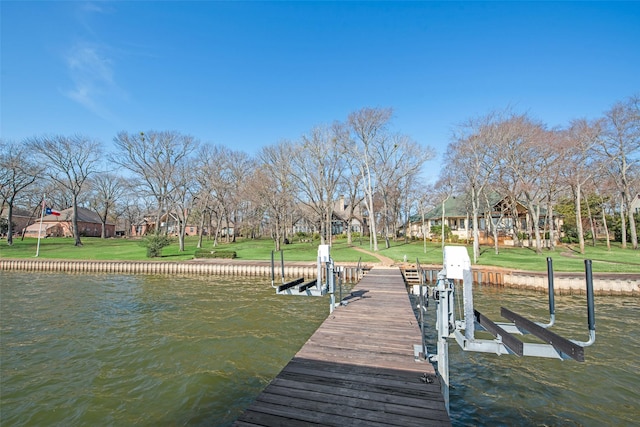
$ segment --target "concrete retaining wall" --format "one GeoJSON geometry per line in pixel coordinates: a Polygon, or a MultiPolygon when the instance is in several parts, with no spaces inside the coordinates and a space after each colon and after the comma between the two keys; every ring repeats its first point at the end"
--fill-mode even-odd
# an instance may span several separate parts
{"type": "MultiPolygon", "coordinates": [[[[631,274],[594,274],[593,279],[594,294],[599,295],[624,295],[640,297],[640,274],[635,275],[631,274]]],[[[546,273],[509,272],[504,275],[505,286],[539,290],[547,292],[548,287],[548,279],[546,273]]],[[[586,294],[586,287],[585,274],[574,273],[576,274],[558,273],[554,275],[554,289],[557,294],[586,294]]]]}
{"type": "MultiPolygon", "coordinates": [[[[88,273],[100,273],[123,274],[206,275],[242,276],[257,277],[271,277],[271,265],[265,265],[230,263],[228,264],[220,263],[163,262],[125,261],[92,261],[74,260],[76,261],[33,259],[0,259],[0,271],[8,271],[12,270],[21,271],[47,272],[88,273]]],[[[284,273],[286,278],[296,278],[303,277],[307,279],[315,278],[317,274],[317,266],[285,266],[284,273]]],[[[361,272],[357,271],[356,267],[343,266],[345,281],[354,282],[361,278],[361,272]]],[[[276,280],[280,280],[282,269],[278,266],[276,270],[276,280]]]]}
{"type": "MultiPolygon", "coordinates": [[[[548,288],[547,272],[534,272],[518,271],[496,268],[472,266],[474,283],[484,285],[509,287],[547,292],[548,288]]],[[[640,297],[640,274],[622,273],[593,273],[594,294],[599,295],[623,295],[640,297]]],[[[572,294],[586,294],[585,273],[554,273],[554,290],[557,295],[572,294]]],[[[426,272],[427,280],[433,285],[437,279],[437,274],[442,266],[427,266],[423,268],[426,272]]]]}
{"type": "MultiPolygon", "coordinates": [[[[151,274],[214,275],[260,277],[271,277],[271,265],[228,263],[156,262],[134,261],[75,261],[36,259],[0,259],[0,271],[29,271],[52,272],[86,273],[139,274],[151,274]]],[[[504,269],[493,269],[485,267],[473,267],[474,283],[485,285],[500,286],[547,291],[547,273],[516,271],[511,271],[504,269]]],[[[598,295],[628,295],[640,297],[640,274],[602,274],[594,273],[594,292],[598,295]]],[[[555,273],[554,278],[554,288],[557,294],[584,294],[586,290],[584,273],[555,273]]],[[[300,278],[311,279],[317,277],[317,266],[285,266],[285,278],[300,278]]],[[[355,266],[343,266],[345,282],[356,282],[362,277],[355,266]]],[[[427,272],[427,279],[434,284],[440,267],[429,266],[424,268],[427,272]]],[[[280,280],[281,268],[276,266],[276,281],[280,280]]]]}

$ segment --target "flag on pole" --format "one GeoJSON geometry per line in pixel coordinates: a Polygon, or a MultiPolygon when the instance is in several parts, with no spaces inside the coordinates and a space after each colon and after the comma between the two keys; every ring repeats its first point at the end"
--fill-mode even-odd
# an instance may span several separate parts
{"type": "Polygon", "coordinates": [[[53,209],[48,207],[46,207],[45,211],[46,215],[50,215],[59,216],[61,215],[59,211],[53,209]]]}
{"type": "Polygon", "coordinates": [[[39,255],[40,243],[42,231],[42,226],[44,214],[46,209],[45,200],[45,196],[43,193],[42,201],[41,216],[40,221],[40,225],[38,233],[37,249],[36,252],[35,257],[38,257],[39,255]]]}

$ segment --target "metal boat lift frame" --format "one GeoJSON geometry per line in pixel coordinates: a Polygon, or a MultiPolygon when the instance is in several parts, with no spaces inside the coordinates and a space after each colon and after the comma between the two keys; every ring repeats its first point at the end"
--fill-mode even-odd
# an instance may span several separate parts
{"type": "MultiPolygon", "coordinates": [[[[470,260],[466,248],[447,246],[444,250],[443,270],[439,273],[436,286],[432,288],[431,296],[436,302],[437,354],[427,354],[424,332],[424,310],[428,302],[429,295],[423,288],[425,280],[421,280],[419,301],[421,327],[423,332],[422,354],[435,364],[439,375],[446,406],[449,412],[449,379],[448,338],[453,338],[464,351],[492,353],[499,355],[506,354],[563,359],[573,359],[580,362],[584,362],[584,347],[591,345],[595,342],[595,316],[591,260],[585,260],[585,265],[589,340],[585,342],[566,339],[548,329],[555,324],[555,316],[552,259],[547,257],[550,321],[547,325],[534,322],[501,306],[501,315],[512,322],[494,322],[475,310],[473,304],[473,283],[470,260]],[[463,284],[464,318],[455,319],[454,300],[455,285],[453,280],[462,280],[463,284]],[[516,334],[533,334],[547,344],[524,342],[515,337],[516,334]],[[479,339],[475,337],[476,326],[481,330],[491,333],[496,339],[479,339]]],[[[416,355],[421,351],[416,345],[416,355]]]]}
{"type": "Polygon", "coordinates": [[[275,271],[272,254],[272,285],[276,290],[276,294],[281,295],[325,296],[323,295],[330,294],[330,313],[333,313],[336,305],[335,295],[336,287],[336,276],[339,285],[340,293],[340,301],[342,298],[341,294],[342,284],[342,271],[341,267],[335,265],[330,253],[330,245],[318,245],[317,270],[317,277],[305,283],[303,278],[299,278],[286,283],[284,281],[284,261],[281,254],[282,278],[282,285],[274,286],[274,279],[275,271]],[[323,283],[323,278],[326,279],[323,283]]]}

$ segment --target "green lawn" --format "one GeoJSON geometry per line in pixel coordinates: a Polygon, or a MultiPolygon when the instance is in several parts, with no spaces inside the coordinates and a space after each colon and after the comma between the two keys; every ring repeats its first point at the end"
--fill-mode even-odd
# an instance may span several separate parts
{"type": "MultiPolygon", "coordinates": [[[[146,256],[146,248],[141,245],[139,240],[117,239],[82,238],[83,246],[79,247],[74,246],[74,240],[70,238],[47,238],[40,241],[39,258],[49,259],[100,260],[149,260],[146,256]]],[[[0,242],[0,258],[27,258],[35,256],[37,248],[37,239],[31,238],[20,239],[15,237],[13,246],[8,246],[4,240],[0,242]]],[[[191,245],[187,245],[185,253],[179,254],[177,242],[163,250],[163,257],[156,260],[185,260],[192,259],[195,251],[196,242],[194,239],[191,245]]]]}
{"type": "MultiPolygon", "coordinates": [[[[593,272],[615,272],[640,273],[640,251],[635,251],[631,249],[620,249],[620,243],[613,244],[610,252],[603,243],[595,247],[589,246],[585,247],[585,255],[580,254],[577,245],[562,245],[554,251],[543,250],[543,254],[536,254],[534,250],[523,248],[500,248],[500,252],[497,256],[493,247],[481,246],[478,264],[532,271],[546,271],[546,257],[553,258],[554,271],[562,271],[571,272],[584,271],[584,259],[593,259],[593,272]]],[[[379,241],[379,254],[383,255],[398,261],[404,260],[405,255],[408,262],[413,262],[417,259],[423,264],[442,264],[442,251],[440,243],[427,242],[426,253],[422,242],[411,242],[407,244],[400,241],[393,243],[389,249],[384,247],[384,241],[379,241]]],[[[472,247],[468,246],[469,255],[472,260],[472,247]]],[[[370,249],[367,241],[363,248],[370,249]]]]}
{"type": "MultiPolygon", "coordinates": [[[[545,250],[540,256],[528,248],[501,248],[499,256],[495,254],[493,247],[481,247],[480,265],[491,265],[533,271],[546,271],[546,257],[553,257],[554,271],[584,271],[584,258],[593,259],[593,272],[617,272],[640,273],[640,252],[629,249],[621,249],[619,244],[615,244],[609,252],[603,244],[595,247],[587,246],[585,255],[580,255],[575,245],[558,247],[554,252],[545,250]]],[[[139,240],[129,239],[112,239],[84,238],[82,247],[75,247],[71,238],[49,238],[41,240],[39,257],[49,259],[118,260],[149,260],[146,256],[146,249],[141,245],[139,240]]],[[[390,248],[384,248],[384,241],[379,241],[379,254],[400,261],[406,260],[412,263],[418,259],[421,264],[442,264],[442,252],[440,243],[427,243],[426,254],[422,242],[413,242],[406,244],[401,241],[393,242],[390,248]]],[[[240,239],[235,243],[221,243],[218,248],[236,251],[239,260],[269,260],[274,246],[273,241],[266,239],[254,240],[240,239]]],[[[35,256],[37,239],[14,239],[14,246],[7,246],[5,241],[0,241],[0,258],[30,258],[35,256]]],[[[318,241],[311,243],[294,242],[283,247],[285,261],[316,261],[318,241]]],[[[360,258],[364,263],[378,262],[374,256],[364,254],[347,245],[345,239],[337,239],[332,246],[332,256],[338,262],[357,262],[360,258]]],[[[192,259],[196,249],[197,237],[186,237],[185,252],[179,253],[177,241],[162,251],[163,256],[151,260],[164,261],[173,260],[177,261],[192,259]]],[[[363,238],[361,247],[369,251],[369,242],[363,238]]],[[[204,240],[204,248],[212,248],[212,240],[204,240]]],[[[469,245],[468,250],[471,256],[472,250],[469,245]]]]}
{"type": "MultiPolygon", "coordinates": [[[[196,249],[197,237],[186,237],[185,242],[185,251],[180,254],[177,240],[171,245],[163,249],[162,257],[150,259],[146,257],[146,250],[138,239],[112,239],[82,238],[83,247],[75,247],[71,238],[53,238],[41,239],[40,244],[39,259],[126,260],[177,261],[192,259],[196,249]]],[[[270,239],[251,240],[247,239],[240,239],[235,243],[220,243],[217,247],[221,250],[232,250],[237,252],[238,259],[251,260],[270,260],[274,244],[270,239]]],[[[5,240],[0,240],[0,258],[30,258],[35,256],[37,248],[37,240],[32,238],[21,240],[17,238],[12,246],[8,246],[5,240]]],[[[283,245],[284,261],[315,261],[317,257],[317,251],[318,241],[311,243],[305,243],[295,242],[289,245],[283,245]]],[[[377,262],[377,258],[360,252],[347,246],[345,240],[335,244],[332,249],[332,256],[338,262],[357,262],[360,258],[364,262],[377,262]]],[[[204,239],[202,247],[213,248],[213,241],[204,239]]],[[[280,255],[276,253],[276,258],[280,260],[280,255]]]]}

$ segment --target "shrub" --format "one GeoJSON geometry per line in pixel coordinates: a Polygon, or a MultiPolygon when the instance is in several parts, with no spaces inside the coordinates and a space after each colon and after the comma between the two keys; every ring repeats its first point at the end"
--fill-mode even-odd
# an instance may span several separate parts
{"type": "Polygon", "coordinates": [[[564,233],[563,237],[559,240],[563,243],[569,244],[574,243],[578,243],[579,241],[578,232],[577,234],[577,229],[563,226],[562,229],[564,233]]]}
{"type": "Polygon", "coordinates": [[[237,257],[237,253],[235,251],[227,250],[220,250],[200,249],[196,249],[194,257],[197,258],[218,258],[233,259],[237,257]]]}
{"type": "Polygon", "coordinates": [[[164,235],[158,235],[154,234],[145,237],[141,242],[141,245],[147,248],[147,257],[151,258],[160,257],[163,248],[168,246],[173,243],[173,239],[171,237],[164,235]]]}
{"type": "MultiPolygon", "coordinates": [[[[434,238],[438,240],[435,241],[440,241],[442,237],[442,226],[440,225],[436,225],[431,227],[430,231],[432,234],[432,242],[434,238]]],[[[445,230],[444,228],[445,234],[445,240],[450,238],[451,234],[452,234],[450,229],[448,225],[445,225],[445,230]]]]}

